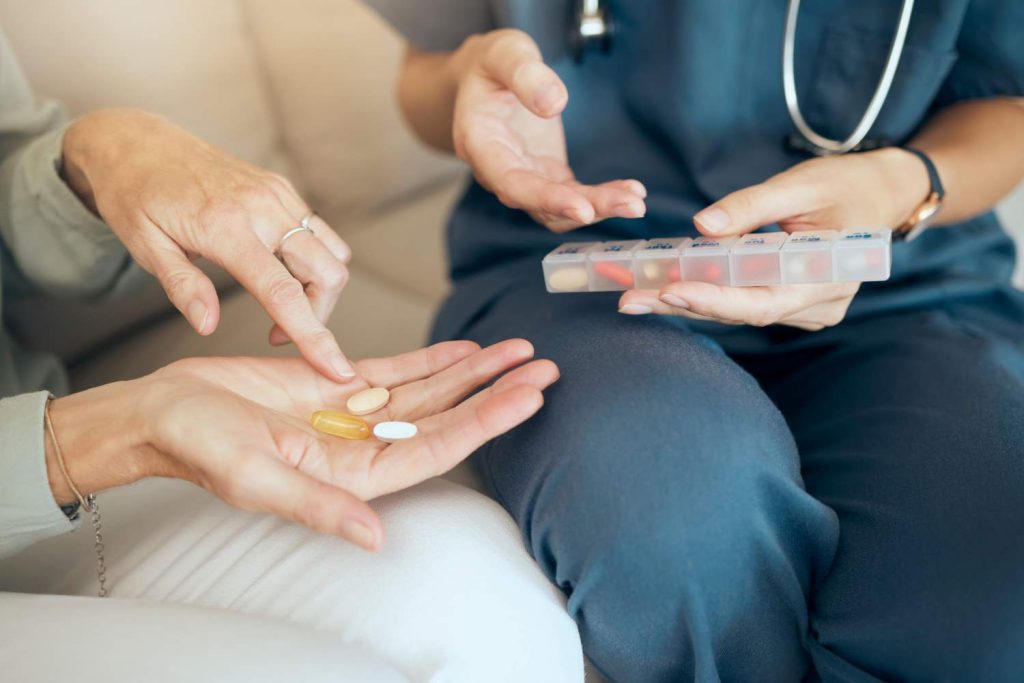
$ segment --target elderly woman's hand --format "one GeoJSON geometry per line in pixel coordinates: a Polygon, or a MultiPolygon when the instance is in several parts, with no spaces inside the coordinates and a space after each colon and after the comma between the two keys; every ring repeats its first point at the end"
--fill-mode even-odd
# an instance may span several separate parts
{"type": "MultiPolygon", "coordinates": [[[[890,148],[868,153],[808,160],[760,184],[734,192],[695,216],[696,227],[705,235],[724,236],[743,234],[777,222],[785,232],[854,227],[894,226],[903,222],[928,194],[929,182],[922,163],[906,151],[890,148]]],[[[760,326],[782,324],[814,331],[840,323],[859,288],[859,283],[810,284],[752,287],[724,287],[698,282],[677,282],[660,290],[635,290],[624,293],[619,303],[621,313],[636,315],[653,313],[678,315],[695,319],[760,326]]]]}
{"type": "Polygon", "coordinates": [[[347,279],[348,246],[317,216],[310,221],[311,233],[296,233],[281,246],[281,239],[311,211],[287,179],[237,159],[159,117],[137,110],[103,110],[84,116],[71,125],[64,140],[64,177],[75,192],[110,225],[139,265],[157,277],[173,303],[200,334],[212,334],[219,322],[219,302],[213,283],[191,261],[201,255],[225,269],[259,301],[276,324],[269,335],[272,344],[294,341],[305,358],[324,375],[342,381],[352,378],[353,369],[325,324],[347,279]],[[279,245],[283,263],[274,255],[279,245]]]}
{"type": "MultiPolygon", "coordinates": [[[[180,361],[136,382],[109,385],[54,401],[50,413],[73,480],[86,493],[150,476],[179,477],[200,485],[239,508],[270,512],[325,533],[338,535],[372,551],[379,548],[383,534],[378,517],[364,501],[402,489],[448,471],[486,442],[528,419],[543,405],[542,391],[559,378],[556,366],[548,360],[532,361],[533,347],[523,340],[510,340],[482,350],[473,342],[450,342],[391,358],[358,362],[360,379],[341,386],[319,375],[302,359],[215,358],[180,361]],[[391,400],[383,409],[364,418],[371,423],[387,420],[413,421],[420,430],[416,437],[389,445],[372,438],[355,442],[317,432],[310,427],[310,415],[320,409],[344,409],[346,397],[370,385],[390,388],[391,400]],[[497,377],[496,383],[474,394],[481,387],[497,377]]],[[[50,456],[50,479],[56,500],[63,504],[74,499],[50,456]]]]}

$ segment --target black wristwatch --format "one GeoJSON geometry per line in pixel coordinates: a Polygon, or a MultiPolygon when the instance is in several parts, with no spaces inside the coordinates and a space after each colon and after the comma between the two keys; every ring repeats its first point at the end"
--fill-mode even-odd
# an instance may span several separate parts
{"type": "Polygon", "coordinates": [[[923,152],[917,149],[909,147],[900,148],[918,157],[924,164],[928,174],[931,187],[929,195],[924,201],[903,224],[895,228],[892,236],[894,240],[910,241],[914,239],[929,226],[942,207],[945,193],[937,168],[931,159],[923,152]]]}

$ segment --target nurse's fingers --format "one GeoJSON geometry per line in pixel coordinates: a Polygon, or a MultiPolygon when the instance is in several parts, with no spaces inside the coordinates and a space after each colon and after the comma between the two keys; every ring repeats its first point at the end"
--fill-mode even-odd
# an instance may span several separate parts
{"type": "Polygon", "coordinates": [[[573,227],[593,223],[597,217],[597,212],[589,200],[577,189],[562,183],[553,182],[529,171],[517,169],[505,172],[500,181],[494,185],[494,192],[501,202],[511,208],[524,210],[535,215],[549,215],[557,219],[545,224],[554,229],[554,225],[564,223],[573,227]]]}
{"type": "Polygon", "coordinates": [[[744,234],[772,224],[820,209],[824,202],[819,199],[813,185],[777,176],[765,182],[744,188],[728,195],[695,215],[694,222],[699,231],[706,235],[721,236],[744,234]]]}
{"type": "MultiPolygon", "coordinates": [[[[686,317],[700,317],[727,323],[744,324],[761,327],[793,320],[805,324],[833,325],[843,318],[835,319],[833,307],[819,307],[820,318],[807,316],[805,312],[819,305],[851,299],[858,290],[858,283],[836,283],[766,287],[725,287],[697,282],[679,282],[666,287],[653,298],[651,290],[634,290],[623,295],[620,300],[620,312],[633,315],[650,313],[682,315],[686,317]]],[[[841,307],[843,316],[846,309],[841,307]]]]}
{"type": "Polygon", "coordinates": [[[643,198],[630,186],[624,187],[620,180],[595,186],[578,184],[574,187],[581,194],[593,205],[598,219],[617,217],[626,218],[639,218],[644,216],[646,212],[646,205],[643,198]]]}
{"type": "Polygon", "coordinates": [[[493,40],[484,57],[482,67],[487,75],[512,91],[523,105],[536,115],[545,118],[555,117],[563,111],[568,101],[568,90],[556,73],[544,63],[539,47],[527,33],[513,29],[506,29],[495,32],[493,40]]]}

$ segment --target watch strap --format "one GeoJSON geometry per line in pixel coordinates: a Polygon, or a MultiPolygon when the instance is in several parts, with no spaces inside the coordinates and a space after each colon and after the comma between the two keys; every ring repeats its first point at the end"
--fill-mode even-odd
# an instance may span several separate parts
{"type": "Polygon", "coordinates": [[[939,199],[943,199],[945,195],[945,191],[940,178],[937,168],[934,163],[928,155],[920,150],[909,146],[903,146],[902,149],[914,155],[922,161],[926,168],[928,174],[931,187],[931,192],[937,195],[939,199]]]}

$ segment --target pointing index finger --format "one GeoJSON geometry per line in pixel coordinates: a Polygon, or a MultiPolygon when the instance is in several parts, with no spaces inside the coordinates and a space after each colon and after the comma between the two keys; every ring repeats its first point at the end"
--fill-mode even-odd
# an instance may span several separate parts
{"type": "Polygon", "coordinates": [[[222,264],[260,303],[272,318],[294,342],[304,357],[324,375],[340,381],[347,381],[355,377],[355,372],[341,351],[334,336],[317,317],[305,293],[303,286],[266,247],[253,236],[249,236],[235,247],[235,258],[222,264]]]}

